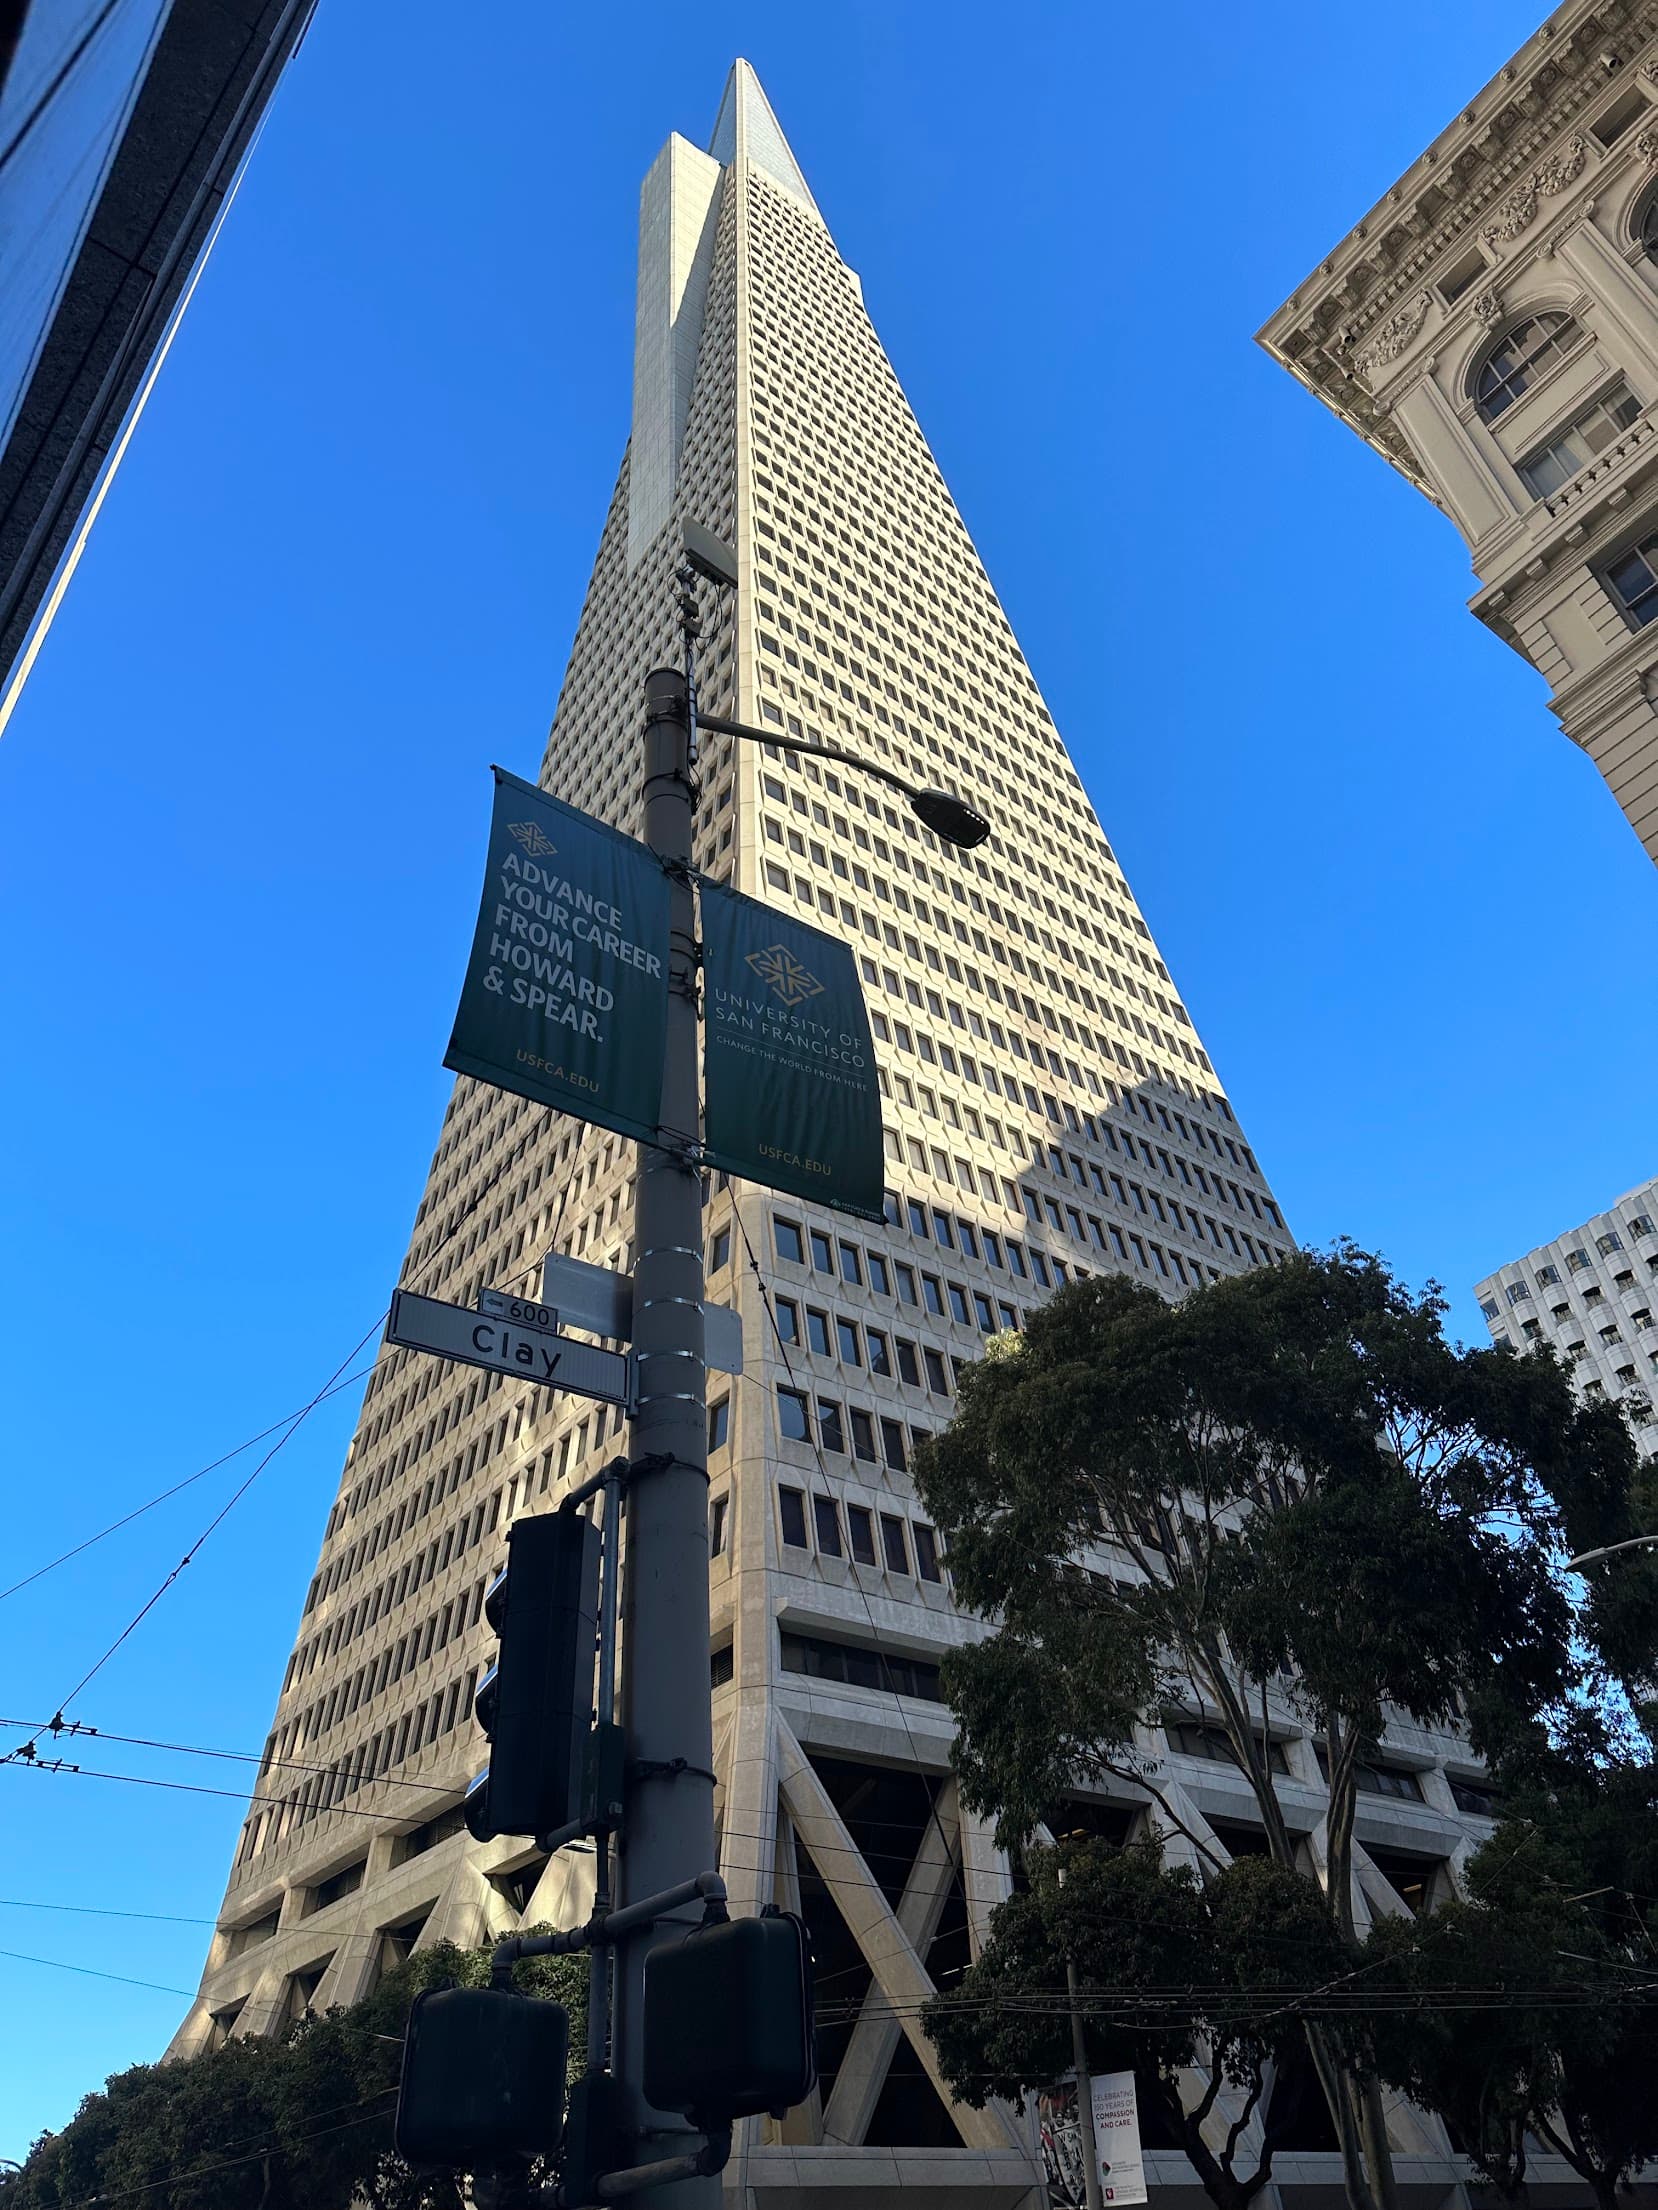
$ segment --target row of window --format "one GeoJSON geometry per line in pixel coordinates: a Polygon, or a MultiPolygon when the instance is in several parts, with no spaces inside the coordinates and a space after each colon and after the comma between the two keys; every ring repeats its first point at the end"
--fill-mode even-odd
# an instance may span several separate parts
{"type": "MultiPolygon", "coordinates": [[[[784,1546],[866,1566],[883,1568],[887,1573],[942,1584],[942,1563],[935,1528],[921,1521],[909,1522],[900,1514],[872,1509],[816,1490],[810,1495],[795,1486],[779,1484],[779,1528],[784,1546]]],[[[726,1498],[714,1499],[711,1547],[717,1556],[724,1547],[726,1498]]]]}

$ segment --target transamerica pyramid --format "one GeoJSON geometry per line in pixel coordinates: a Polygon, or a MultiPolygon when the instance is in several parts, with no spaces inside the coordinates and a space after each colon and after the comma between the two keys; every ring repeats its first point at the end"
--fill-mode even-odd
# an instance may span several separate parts
{"type": "MultiPolygon", "coordinates": [[[[909,1476],[916,1440],[949,1419],[958,1369],[1070,1277],[1127,1270],[1166,1293],[1285,1256],[1291,1238],[1076,774],[829,230],[750,67],[734,65],[708,152],[671,136],[643,183],[631,430],[541,768],[546,788],[629,831],[637,829],[643,675],[678,656],[673,575],[686,519],[735,548],[740,588],[705,595],[700,694],[709,710],[862,754],[921,784],[953,786],[994,817],[994,838],[972,855],[944,848],[877,782],[797,756],[717,739],[702,751],[697,865],[855,946],[880,1058],[889,1185],[882,1229],[711,1177],[704,1214],[710,1296],[741,1312],[747,1370],[710,1380],[712,1687],[722,1864],[736,1913],[777,1901],[805,1911],[817,1954],[823,2083],[809,2106],[742,2127],[726,2182],[764,2206],[1042,2202],[1033,2122],[953,2105],[914,2016],[920,1999],[965,1964],[1012,1871],[950,1779],[938,1657],[975,1628],[953,1608],[949,1569],[909,1476]]],[[[546,1510],[617,1448],[614,1412],[390,1347],[375,1366],[325,1531],[197,2000],[172,2047],[179,2056],[361,1994],[412,1946],[586,1917],[591,1855],[469,1840],[458,1805],[483,1752],[471,1700],[493,1639],[479,1611],[515,1514],[546,1510]]],[[[634,1145],[464,1077],[455,1083],[399,1281],[452,1303],[532,1282],[547,1250],[629,1266],[634,1145]]]]}

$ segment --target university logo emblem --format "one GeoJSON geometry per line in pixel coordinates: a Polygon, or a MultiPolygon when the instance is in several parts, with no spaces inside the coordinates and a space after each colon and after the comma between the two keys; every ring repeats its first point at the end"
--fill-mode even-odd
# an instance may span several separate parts
{"type": "Polygon", "coordinates": [[[555,855],[557,847],[547,839],[538,826],[532,822],[509,824],[509,834],[519,843],[529,856],[539,858],[555,855]]]}
{"type": "Polygon", "coordinates": [[[775,945],[748,955],[745,962],[786,1006],[795,1007],[823,990],[824,985],[783,946],[775,945]]]}

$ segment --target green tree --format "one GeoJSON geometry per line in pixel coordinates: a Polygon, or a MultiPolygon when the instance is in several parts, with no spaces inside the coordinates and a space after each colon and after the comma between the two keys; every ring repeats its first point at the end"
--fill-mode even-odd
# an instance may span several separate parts
{"type": "MultiPolygon", "coordinates": [[[[410,2004],[424,1987],[485,1984],[491,1951],[438,1944],[407,1959],[358,2004],[302,2019],[275,2036],[240,2038],[190,2061],[133,2067],[88,2096],[63,2131],[42,2135],[19,2171],[0,2175],[0,2210],[79,2210],[88,2203],[128,2200],[139,2210],[459,2210],[463,2199],[452,2179],[414,2173],[392,2150],[392,2122],[403,2031],[410,2004]]],[[[579,1958],[526,1959],[515,1968],[515,1983],[527,1992],[553,1996],[572,2012],[572,2069],[577,2068],[585,2014],[586,1964],[579,1958]]]]}
{"type": "Polygon", "coordinates": [[[1075,1965],[1089,2067],[1095,2072],[1132,2070],[1138,2104],[1188,2156],[1217,2210],[1244,2210],[1270,2176],[1279,2137],[1265,2105],[1274,2067],[1295,2056],[1302,2040],[1301,1991],[1337,1978],[1355,1962],[1311,1881],[1260,1858],[1243,1858],[1206,1884],[1186,1867],[1168,1868],[1154,1845],[1123,1849],[1089,1841],[1027,1852],[1030,1888],[996,1908],[981,1955],[954,1988],[928,2003],[923,2018],[954,2092],[977,2107],[994,2094],[1016,2102],[1057,2085],[1073,2069],[1066,1963],[1075,1965]],[[1228,2088],[1234,2096],[1228,2129],[1215,2146],[1203,2131],[1228,2088]],[[1194,2102],[1182,2099],[1182,2079],[1195,2073],[1199,2086],[1194,2102]],[[1258,2111],[1266,2120],[1257,2148],[1250,2144],[1250,2123],[1258,2111]]]}
{"type": "MultiPolygon", "coordinates": [[[[994,1624],[986,1639],[947,1660],[944,1681],[960,1727],[956,1757],[966,1801],[995,1816],[1003,1844],[1018,1845],[1077,1781],[1114,1775],[1158,1789],[1136,1757],[1134,1728],[1173,1704],[1219,1723],[1252,1789],[1273,1862],[1294,1871],[1296,1850],[1274,1788],[1266,1733],[1270,1698],[1286,1698],[1318,1736],[1329,1779],[1327,1909],[1341,1939],[1353,1938],[1352,1843],[1358,1768],[1393,1706],[1430,1725],[1466,1706],[1495,1733],[1500,1715],[1562,1707],[1574,1681],[1569,1605],[1557,1570],[1566,1548],[1614,1539],[1630,1525],[1634,1448],[1615,1410],[1578,1404],[1554,1362],[1450,1345],[1437,1290],[1414,1296],[1374,1257],[1348,1244],[1197,1289],[1177,1305],[1119,1275],[1073,1285],[1035,1313],[1016,1354],[981,1363],[964,1377],[955,1420],[921,1455],[921,1491],[946,1538],[959,1595],[994,1624]],[[1138,1572],[1131,1587],[1086,1563],[1093,1545],[1108,1544],[1138,1572]]],[[[1341,2145],[1347,2193],[1356,2210],[1393,2199],[1379,2098],[1323,2020],[1303,2027],[1341,2145]]]]}
{"type": "Polygon", "coordinates": [[[1516,2197],[1525,2179],[1527,2132],[1568,2161],[1590,2187],[1601,2210],[1613,2210],[1617,2190],[1658,2156],[1658,1810],[1658,1768],[1588,1709],[1505,1759],[1506,1815],[1467,1868],[1468,1897],[1417,1925],[1378,1925],[1366,1946],[1379,1986],[1396,1991],[1402,2007],[1373,2021],[1373,2054],[1383,2076],[1444,2116],[1483,2173],[1504,2194],[1516,2197]]]}

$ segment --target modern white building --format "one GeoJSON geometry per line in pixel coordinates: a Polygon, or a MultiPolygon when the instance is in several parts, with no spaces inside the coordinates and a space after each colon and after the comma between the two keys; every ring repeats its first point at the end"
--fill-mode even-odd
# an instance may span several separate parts
{"type": "Polygon", "coordinates": [[[1467,540],[1477,583],[1470,610],[1542,674],[1561,728],[1594,762],[1649,854],[1658,860],[1658,386],[1658,4],[1653,0],[1566,0],[1314,269],[1258,334],[1265,348],[1444,512],[1467,540]]]}
{"type": "MultiPolygon", "coordinates": [[[[673,136],[643,185],[632,434],[603,533],[541,773],[546,787],[624,827],[636,826],[644,672],[675,653],[673,570],[686,517],[736,548],[741,588],[707,605],[702,694],[710,709],[860,752],[922,782],[954,784],[995,818],[993,841],[969,856],[944,849],[877,784],[816,761],[715,740],[703,753],[698,865],[857,946],[886,1097],[887,1222],[874,1229],[748,1186],[709,1185],[705,1231],[710,1293],[742,1314],[747,1370],[711,1391],[710,1657],[722,1864],[737,1911],[781,1900],[810,1921],[824,2006],[822,2091],[785,2121],[747,2124],[727,2176],[744,2210],[1010,2210],[1044,2200],[1032,2124],[951,2102],[915,2005],[972,1956],[1011,1867],[955,1793],[938,1659],[970,1634],[909,1473],[916,1439],[949,1418],[959,1366],[1071,1276],[1125,1269],[1165,1294],[1286,1256],[1291,1236],[1073,767],[827,226],[750,69],[736,65],[709,152],[673,136]]],[[[591,1858],[465,1835],[458,1805],[481,1752],[470,1701],[492,1640],[479,1610],[514,1514],[547,1509],[618,1447],[608,1411],[390,1348],[373,1372],[307,1593],[198,1998],[173,2047],[180,2055],[361,1993],[412,1945],[586,1916],[591,1858]]],[[[549,1248],[617,1268],[631,1263],[633,1146],[463,1078],[450,1099],[400,1279],[456,1303],[525,1280],[549,1248]]],[[[1405,1912],[1448,1892],[1491,1807],[1478,1767],[1454,1739],[1401,1725],[1364,1776],[1358,1910],[1405,1912]]],[[[1259,1845],[1247,1790],[1205,1712],[1146,1729],[1143,1749],[1183,1822],[1222,1853],[1259,1845]]],[[[1286,1705],[1268,1716],[1287,1814],[1317,1868],[1324,1793],[1312,1740],[1286,1705]]],[[[1459,2172],[1438,2129],[1404,2108],[1392,2118],[1413,2203],[1442,2200],[1459,2172]]],[[[1285,2196],[1335,2200],[1338,2168],[1312,2118],[1283,2166],[1285,2196]]],[[[1123,1835],[1154,1815],[1143,1788],[1069,1803],[1066,1819],[1123,1835]]],[[[1194,2191],[1189,2166],[1151,2146],[1157,2185],[1194,2191]]]]}
{"type": "Polygon", "coordinates": [[[1510,1262],[1475,1286],[1494,1343],[1524,1351],[1531,1343],[1550,1342],[1570,1366],[1575,1386],[1584,1398],[1620,1402],[1631,1422],[1642,1458],[1658,1455],[1658,1206],[1658,1178],[1627,1192],[1607,1211],[1510,1262]]]}

